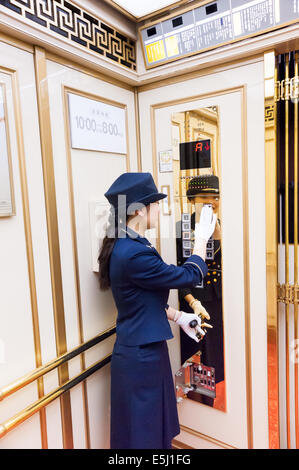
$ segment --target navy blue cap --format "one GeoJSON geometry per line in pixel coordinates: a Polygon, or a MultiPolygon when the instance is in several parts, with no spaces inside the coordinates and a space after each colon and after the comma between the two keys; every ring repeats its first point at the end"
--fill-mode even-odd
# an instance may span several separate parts
{"type": "Polygon", "coordinates": [[[127,208],[132,204],[132,207],[130,207],[128,213],[132,212],[141,207],[134,203],[139,203],[143,205],[147,205],[151,203],[167,197],[167,195],[158,191],[152,176],[150,172],[127,172],[122,174],[121,174],[104,194],[111,205],[113,205],[116,210],[127,208]],[[124,203],[122,198],[118,199],[120,195],[126,196],[124,203]]]}
{"type": "Polygon", "coordinates": [[[194,196],[207,193],[214,193],[219,195],[219,178],[215,175],[207,174],[205,175],[196,176],[190,180],[188,185],[188,189],[186,193],[187,196],[194,196]]]}

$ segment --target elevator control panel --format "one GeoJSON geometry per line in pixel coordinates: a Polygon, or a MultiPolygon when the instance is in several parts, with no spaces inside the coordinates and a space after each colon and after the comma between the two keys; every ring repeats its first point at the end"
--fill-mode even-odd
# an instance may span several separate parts
{"type": "Polygon", "coordinates": [[[185,362],[181,368],[175,373],[175,380],[177,403],[181,402],[183,398],[188,397],[188,393],[192,391],[193,392],[207,396],[214,399],[216,398],[215,368],[202,364],[200,359],[201,353],[199,350],[198,352],[185,362]]]}

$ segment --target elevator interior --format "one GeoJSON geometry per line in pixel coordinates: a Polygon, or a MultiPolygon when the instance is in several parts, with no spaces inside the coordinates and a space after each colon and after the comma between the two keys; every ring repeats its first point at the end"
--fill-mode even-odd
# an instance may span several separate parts
{"type": "MultiPolygon", "coordinates": [[[[146,234],[167,263],[181,264],[192,249],[192,222],[197,210],[187,196],[188,182],[200,175],[213,175],[219,178],[219,237],[209,242],[210,283],[217,284],[218,314],[223,326],[223,342],[217,344],[224,366],[223,380],[213,383],[216,367],[204,357],[204,339],[196,351],[191,350],[181,332],[172,325],[174,339],[168,343],[174,380],[178,388],[178,404],[181,432],[173,443],[174,448],[298,448],[298,153],[298,51],[299,47],[298,2],[229,0],[181,2],[145,17],[135,17],[111,1],[49,2],[48,8],[15,0],[10,0],[1,5],[0,58],[0,260],[1,309],[0,342],[0,448],[109,448],[109,366],[115,335],[116,310],[111,294],[98,291],[96,257],[108,217],[103,194],[117,176],[126,171],[151,171],[158,189],[168,194],[161,211],[158,230],[146,234]],[[257,30],[250,31],[244,15],[254,15],[257,30]],[[213,264],[218,253],[222,262],[213,264]],[[223,26],[222,36],[215,32],[223,26]]],[[[180,309],[179,291],[170,291],[169,304],[180,309]]]]}

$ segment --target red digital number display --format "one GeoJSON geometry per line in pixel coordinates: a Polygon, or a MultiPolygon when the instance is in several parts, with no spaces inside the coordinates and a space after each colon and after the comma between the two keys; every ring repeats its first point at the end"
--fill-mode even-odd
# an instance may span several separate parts
{"type": "Polygon", "coordinates": [[[211,168],[211,144],[209,139],[194,141],[190,142],[180,143],[180,169],[183,170],[192,169],[207,168],[211,168]]]}

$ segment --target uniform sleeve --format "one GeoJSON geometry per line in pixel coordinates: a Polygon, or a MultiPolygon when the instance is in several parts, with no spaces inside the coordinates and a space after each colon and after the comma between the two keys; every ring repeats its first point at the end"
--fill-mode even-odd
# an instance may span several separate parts
{"type": "Polygon", "coordinates": [[[143,251],[136,253],[128,260],[127,271],[128,276],[131,281],[140,287],[146,289],[161,289],[165,288],[172,289],[178,289],[186,287],[191,287],[197,285],[207,273],[208,267],[201,257],[197,255],[191,255],[182,266],[177,266],[173,264],[167,264],[158,256],[152,251],[143,251]]]}
{"type": "Polygon", "coordinates": [[[180,291],[180,297],[183,298],[187,296],[185,295],[192,294],[192,290],[189,288],[185,288],[181,290],[180,291]]]}

